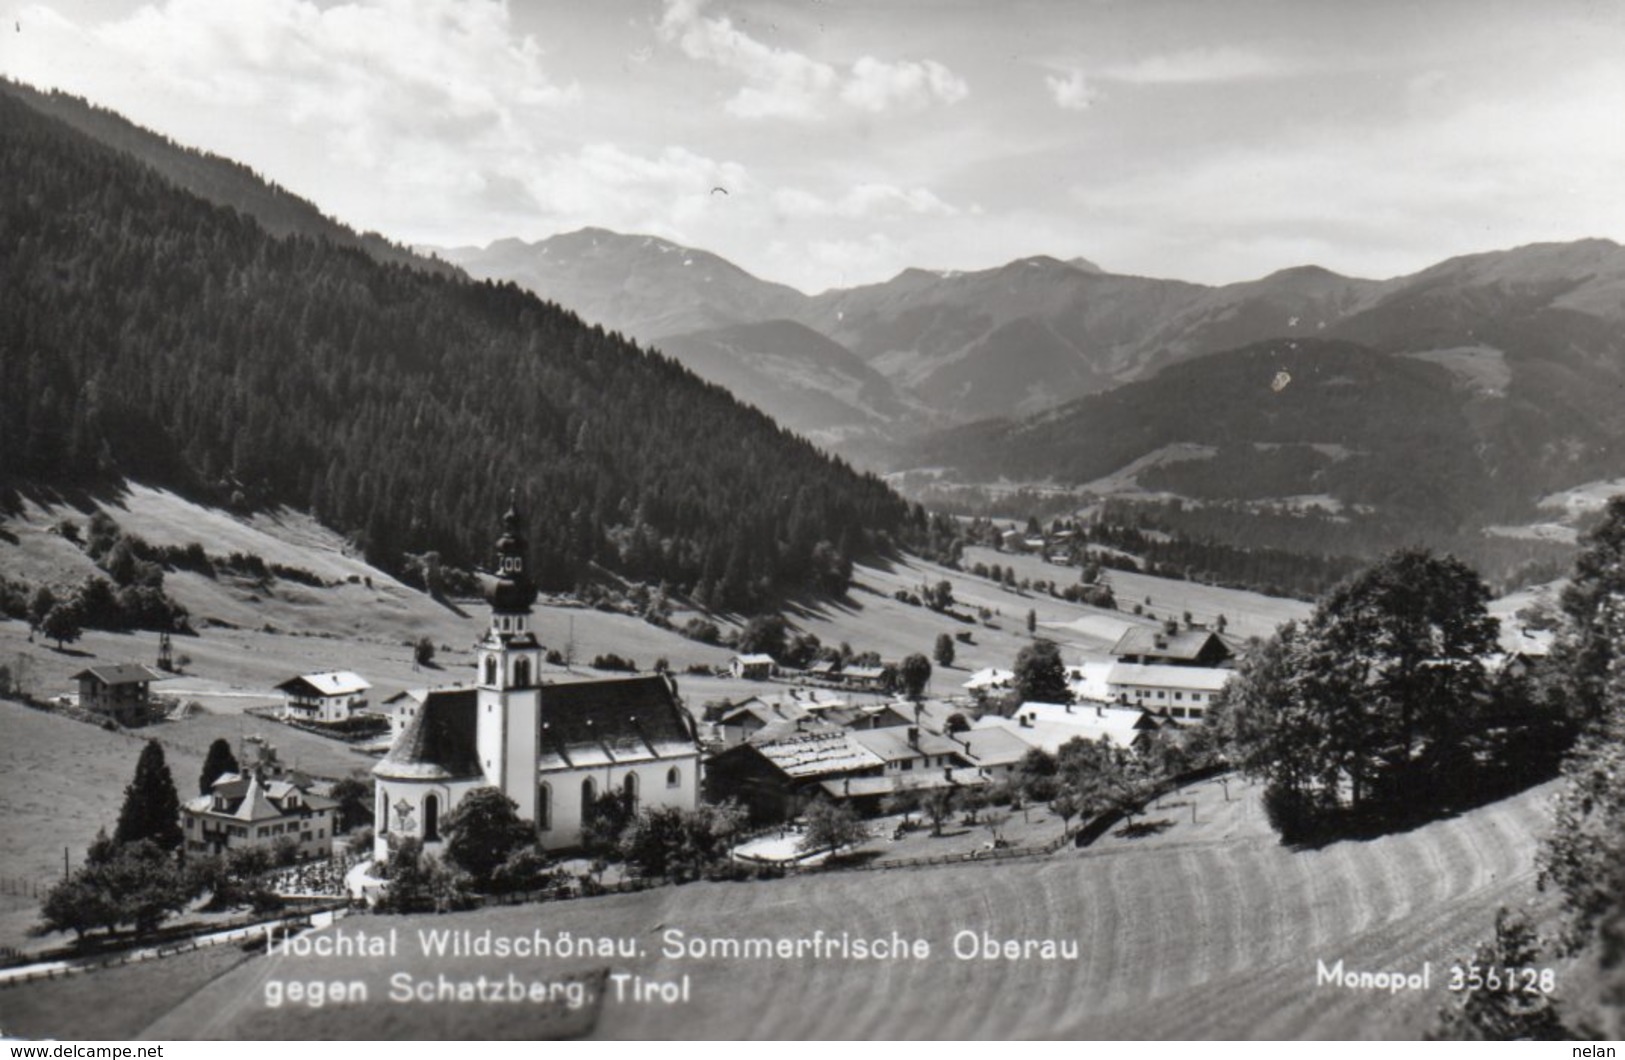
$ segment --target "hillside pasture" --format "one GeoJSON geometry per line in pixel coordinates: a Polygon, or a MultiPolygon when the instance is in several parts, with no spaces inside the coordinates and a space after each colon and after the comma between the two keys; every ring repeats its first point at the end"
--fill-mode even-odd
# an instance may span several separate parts
{"type": "Polygon", "coordinates": [[[643,956],[613,966],[652,979],[691,978],[691,1002],[672,1006],[607,1002],[597,1032],[608,1037],[849,1038],[933,1037],[1280,1038],[1415,1038],[1449,996],[1448,966],[1488,932],[1497,905],[1527,906],[1535,897],[1533,853],[1538,836],[1549,826],[1546,787],[1402,834],[1308,851],[1285,850],[1267,834],[1164,834],[1160,843],[1125,840],[1038,860],[911,870],[808,875],[769,883],[699,884],[629,895],[435,917],[347,919],[339,930],[401,929],[399,959],[264,957],[234,970],[145,1027],[148,1038],[441,1037],[478,1026],[482,1037],[522,1037],[543,1030],[522,1005],[395,1004],[385,1000],[389,974],[553,978],[602,961],[422,958],[415,942],[417,928],[464,928],[515,937],[566,932],[638,940],[643,956]],[[818,932],[928,940],[932,956],[922,961],[763,960],[673,957],[663,951],[671,928],[690,938],[799,938],[818,932]],[[265,1007],[267,980],[360,979],[371,986],[368,1003],[315,1010],[265,1007]],[[1059,938],[1077,942],[1077,960],[955,958],[955,935],[963,931],[996,939],[1059,938]],[[1394,994],[1317,984],[1317,961],[1353,970],[1418,972],[1431,961],[1431,989],[1394,994]]]}
{"type": "MultiPolygon", "coordinates": [[[[1222,613],[1226,618],[1228,632],[1238,637],[1269,636],[1284,621],[1307,618],[1313,605],[1301,600],[1267,596],[1259,593],[1112,569],[1104,572],[1105,581],[1113,588],[1120,611],[1103,613],[1121,621],[1180,619],[1188,610],[1195,621],[1212,625],[1222,613]],[[1145,611],[1144,617],[1131,614],[1136,603],[1145,611]]],[[[1076,582],[1079,568],[1049,563],[1036,554],[1003,552],[979,545],[966,549],[961,563],[968,568],[977,563],[1014,568],[1018,579],[1054,581],[1062,586],[1076,582]]],[[[1046,624],[1046,610],[1039,608],[1039,623],[1046,624]]],[[[1077,608],[1099,614],[1098,609],[1077,608]]],[[[1050,601],[1055,605],[1068,606],[1061,601],[1050,601]]]]}

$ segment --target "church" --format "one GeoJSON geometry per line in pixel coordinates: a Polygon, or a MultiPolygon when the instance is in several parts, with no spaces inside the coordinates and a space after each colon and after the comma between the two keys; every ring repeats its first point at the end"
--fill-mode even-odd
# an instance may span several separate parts
{"type": "Polygon", "coordinates": [[[532,627],[532,608],[538,593],[527,572],[527,548],[517,511],[510,505],[496,549],[496,583],[490,595],[490,625],[477,647],[476,684],[425,691],[421,706],[375,769],[375,856],[387,861],[390,841],[416,837],[430,850],[443,840],[443,822],[468,792],[487,786],[498,787],[517,804],[520,816],[535,823],[540,842],[548,849],[566,850],[579,846],[583,823],[598,797],[616,791],[627,793],[638,806],[698,807],[700,754],[694,722],[678,698],[675,681],[665,674],[611,679],[555,680],[542,678],[543,649],[532,627]]]}

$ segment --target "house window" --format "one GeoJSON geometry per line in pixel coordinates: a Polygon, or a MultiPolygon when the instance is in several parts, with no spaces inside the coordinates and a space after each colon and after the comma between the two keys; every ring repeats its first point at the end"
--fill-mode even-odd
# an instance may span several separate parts
{"type": "Polygon", "coordinates": [[[913,760],[905,760],[900,763],[899,768],[904,771],[911,771],[913,767],[913,760]]]}
{"type": "Polygon", "coordinates": [[[674,766],[668,769],[666,777],[666,784],[668,788],[676,788],[680,786],[681,781],[679,769],[674,766]]]}

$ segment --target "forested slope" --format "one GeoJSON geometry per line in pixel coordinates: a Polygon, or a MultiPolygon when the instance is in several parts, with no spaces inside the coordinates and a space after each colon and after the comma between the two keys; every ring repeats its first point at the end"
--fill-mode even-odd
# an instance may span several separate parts
{"type": "Polygon", "coordinates": [[[239,504],[285,503],[308,508],[337,529],[360,532],[370,558],[390,566],[405,552],[440,551],[453,563],[482,559],[510,487],[519,490],[544,583],[566,587],[593,563],[693,590],[726,607],[752,607],[780,590],[827,580],[847,558],[886,547],[909,523],[906,506],[876,479],[860,476],[692,374],[515,287],[479,284],[383,263],[323,239],[271,236],[254,220],[181,191],[155,171],[6,96],[0,100],[0,396],[0,472],[11,487],[106,486],[128,476],[239,504]]]}

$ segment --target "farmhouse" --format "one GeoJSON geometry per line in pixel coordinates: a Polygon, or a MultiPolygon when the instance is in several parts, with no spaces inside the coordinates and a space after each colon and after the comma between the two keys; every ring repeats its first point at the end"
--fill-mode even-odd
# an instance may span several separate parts
{"type": "Polygon", "coordinates": [[[994,729],[1002,730],[1032,746],[1053,754],[1064,744],[1078,738],[1092,741],[1104,739],[1125,751],[1143,746],[1149,735],[1160,730],[1164,723],[1148,711],[1098,705],[1076,705],[1024,703],[1011,718],[988,716],[978,721],[973,730],[994,729]]]}
{"type": "Polygon", "coordinates": [[[905,773],[917,770],[923,771],[961,764],[959,758],[962,747],[953,740],[911,725],[851,732],[852,740],[883,762],[884,774],[905,773]]]}
{"type": "Polygon", "coordinates": [[[384,700],[382,704],[370,713],[386,718],[390,725],[390,734],[392,741],[398,738],[410,722],[420,711],[429,694],[429,689],[411,689],[396,694],[384,700]]]}
{"type": "Polygon", "coordinates": [[[795,814],[806,797],[822,781],[884,774],[886,761],[857,741],[853,732],[840,730],[798,736],[759,744],[743,743],[709,759],[706,770],[706,794],[709,799],[720,802],[733,797],[746,807],[753,821],[762,822],[785,820],[795,814]]]}
{"type": "Polygon", "coordinates": [[[324,856],[331,850],[337,802],[310,790],[310,780],[296,775],[274,776],[257,767],[244,774],[226,773],[215,781],[209,793],[183,803],[181,817],[186,851],[212,855],[253,847],[273,849],[280,845],[291,845],[300,859],[324,856]]]}
{"type": "Polygon", "coordinates": [[[1189,666],[1119,664],[1112,666],[1106,677],[1108,695],[1114,703],[1146,707],[1155,710],[1167,710],[1169,716],[1177,720],[1203,720],[1211,707],[1214,699],[1233,675],[1233,671],[1189,666]]]}
{"type": "Polygon", "coordinates": [[[343,722],[368,708],[366,694],[371,686],[367,681],[351,671],[332,671],[296,676],[276,686],[285,696],[283,716],[290,719],[324,723],[343,722]]]}
{"type": "Polygon", "coordinates": [[[539,677],[543,650],[530,626],[537,592],[526,571],[526,543],[520,533],[518,513],[511,507],[504,517],[505,531],[496,544],[498,578],[491,594],[491,623],[478,647],[475,685],[430,690],[383,760],[374,769],[376,793],[375,855],[387,860],[390,842],[410,837],[431,845],[443,840],[442,823],[469,791],[495,785],[518,804],[520,816],[533,821],[542,845],[557,850],[579,846],[582,826],[600,795],[624,791],[638,804],[694,808],[698,803],[700,753],[694,724],[678,698],[674,681],[666,675],[546,683],[539,677]]]}
{"type": "Polygon", "coordinates": [[[138,723],[151,708],[150,682],[165,679],[165,675],[140,664],[124,663],[92,667],[73,675],[79,686],[79,704],[81,708],[110,717],[119,723],[127,725],[138,723]]]}
{"type": "Polygon", "coordinates": [[[776,671],[776,662],[770,654],[744,654],[734,656],[729,662],[729,674],[736,679],[765,680],[773,676],[776,671]]]}
{"type": "Polygon", "coordinates": [[[1012,686],[1014,679],[1013,670],[994,668],[984,668],[976,672],[960,686],[973,694],[1007,690],[1012,686]]]}
{"type": "Polygon", "coordinates": [[[950,738],[961,746],[958,757],[977,768],[982,775],[992,780],[1004,779],[1015,774],[1020,762],[1034,746],[1006,729],[994,727],[971,729],[956,733],[950,738]]]}
{"type": "Polygon", "coordinates": [[[1123,663],[1154,665],[1171,665],[1195,667],[1218,667],[1230,661],[1234,655],[1232,648],[1217,632],[1203,629],[1168,630],[1162,627],[1135,626],[1125,630],[1110,653],[1123,663]]]}

